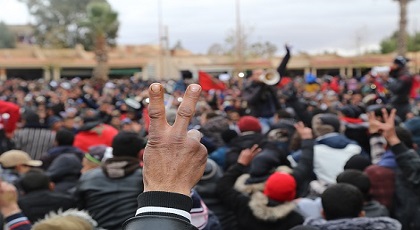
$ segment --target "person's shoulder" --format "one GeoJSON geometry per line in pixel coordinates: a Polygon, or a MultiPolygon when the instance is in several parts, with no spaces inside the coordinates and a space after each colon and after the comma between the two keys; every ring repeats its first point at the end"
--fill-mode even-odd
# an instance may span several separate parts
{"type": "Polygon", "coordinates": [[[95,179],[104,178],[106,177],[102,169],[100,167],[88,171],[82,174],[82,175],[79,180],[80,181],[86,181],[95,179]]]}

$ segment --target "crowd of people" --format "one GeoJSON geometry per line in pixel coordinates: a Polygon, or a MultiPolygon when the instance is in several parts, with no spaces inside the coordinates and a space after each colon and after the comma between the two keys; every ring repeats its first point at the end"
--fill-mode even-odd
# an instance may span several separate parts
{"type": "Polygon", "coordinates": [[[0,83],[0,162],[1,166],[0,209],[8,228],[14,230],[39,229],[202,229],[210,230],[283,229],[398,229],[409,230],[420,229],[420,135],[420,76],[408,72],[408,59],[399,56],[387,67],[376,67],[364,76],[316,76],[309,74],[292,78],[287,77],[287,63],[290,58],[290,51],[287,46],[287,54],[276,71],[283,77],[277,85],[264,84],[264,70],[256,69],[244,79],[233,78],[223,83],[226,87],[203,90],[190,79],[175,81],[163,81],[159,84],[132,78],[113,80],[107,82],[78,78],[56,81],[10,79],[0,83]]]}

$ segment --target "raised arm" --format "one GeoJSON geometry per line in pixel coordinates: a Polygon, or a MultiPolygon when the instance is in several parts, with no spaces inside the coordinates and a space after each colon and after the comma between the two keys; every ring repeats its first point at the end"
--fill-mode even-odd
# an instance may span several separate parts
{"type": "Polygon", "coordinates": [[[161,84],[154,83],[150,86],[149,91],[150,104],[148,109],[150,118],[149,139],[144,154],[144,165],[143,170],[144,192],[139,196],[138,201],[139,207],[135,217],[127,221],[124,225],[124,229],[157,229],[168,230],[197,229],[190,224],[191,219],[190,212],[192,205],[192,201],[190,197],[190,192],[192,188],[200,179],[204,172],[207,156],[207,149],[200,143],[201,133],[196,130],[187,131],[190,121],[194,114],[196,105],[200,95],[201,87],[195,84],[190,85],[187,89],[182,102],[178,110],[175,122],[172,127],[168,124],[165,116],[164,95],[164,90],[161,84]]]}

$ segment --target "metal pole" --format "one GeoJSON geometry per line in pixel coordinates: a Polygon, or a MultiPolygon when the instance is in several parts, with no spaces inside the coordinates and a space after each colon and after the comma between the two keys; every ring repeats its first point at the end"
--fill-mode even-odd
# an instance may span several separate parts
{"type": "Polygon", "coordinates": [[[237,64],[237,71],[238,73],[242,71],[242,51],[243,47],[242,40],[242,33],[240,13],[240,0],[236,0],[236,46],[237,64]]]}
{"type": "Polygon", "coordinates": [[[159,45],[159,73],[157,76],[157,80],[161,80],[163,78],[164,74],[164,62],[163,58],[164,54],[163,39],[163,35],[162,16],[162,0],[158,0],[158,27],[159,45]]]}

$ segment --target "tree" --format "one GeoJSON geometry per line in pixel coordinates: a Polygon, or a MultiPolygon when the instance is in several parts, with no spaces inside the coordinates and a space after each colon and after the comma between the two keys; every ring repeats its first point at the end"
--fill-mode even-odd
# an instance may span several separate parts
{"type": "Polygon", "coordinates": [[[211,45],[208,49],[207,54],[209,55],[220,56],[225,54],[225,50],[223,46],[219,43],[215,43],[211,45]]]}
{"type": "Polygon", "coordinates": [[[11,31],[8,28],[5,23],[1,22],[0,23],[0,48],[15,48],[15,38],[11,31]]]}
{"type": "Polygon", "coordinates": [[[277,46],[272,43],[268,41],[267,41],[263,43],[261,42],[257,42],[250,45],[248,52],[248,56],[252,57],[256,57],[269,58],[273,57],[274,55],[277,51],[277,46]]]}
{"type": "Polygon", "coordinates": [[[254,42],[252,43],[249,41],[253,31],[253,28],[242,29],[239,39],[235,30],[231,30],[228,32],[223,44],[219,43],[215,43],[211,45],[208,49],[207,54],[212,55],[228,55],[233,56],[238,54],[238,48],[241,52],[242,58],[253,58],[257,57],[262,58],[271,58],[277,51],[277,47],[272,43],[268,41],[264,42],[254,42]],[[237,40],[240,39],[240,41],[237,40]]]}
{"type": "Polygon", "coordinates": [[[403,56],[406,54],[407,50],[407,41],[408,37],[407,30],[407,9],[408,3],[413,0],[396,0],[394,1],[398,1],[400,9],[400,16],[399,27],[397,43],[397,48],[398,54],[403,56]]]}
{"type": "MultiPolygon", "coordinates": [[[[92,39],[89,31],[80,27],[77,23],[87,17],[86,6],[94,0],[19,0],[27,5],[28,11],[33,18],[35,30],[35,37],[36,43],[43,47],[64,48],[69,48],[74,47],[77,43],[83,44],[86,49],[91,50],[94,48],[92,39]]],[[[109,44],[115,44],[116,33],[107,37],[109,44]]],[[[101,0],[102,2],[106,2],[106,0],[101,0]]]]}
{"type": "MultiPolygon", "coordinates": [[[[385,54],[397,51],[398,43],[398,32],[395,32],[389,37],[381,41],[380,45],[381,49],[381,53],[385,54]]],[[[417,33],[413,35],[408,34],[407,37],[407,46],[406,50],[410,52],[415,52],[420,51],[420,33],[417,33]]]]}
{"type": "Polygon", "coordinates": [[[118,30],[119,26],[118,17],[118,13],[114,11],[111,7],[107,2],[99,1],[92,1],[87,7],[87,18],[79,23],[82,28],[86,28],[89,32],[89,34],[94,42],[94,50],[97,64],[94,70],[93,75],[94,78],[106,80],[108,77],[109,70],[108,63],[108,50],[107,37],[115,35],[118,30]]]}

